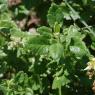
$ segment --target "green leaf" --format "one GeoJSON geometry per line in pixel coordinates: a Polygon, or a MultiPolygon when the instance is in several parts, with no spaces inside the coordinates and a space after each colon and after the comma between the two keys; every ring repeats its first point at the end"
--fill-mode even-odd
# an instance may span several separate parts
{"type": "Polygon", "coordinates": [[[20,83],[22,83],[27,80],[28,76],[27,78],[27,74],[22,71],[21,71],[19,72],[18,72],[15,78],[15,82],[20,83]]]}
{"type": "Polygon", "coordinates": [[[95,42],[92,42],[91,47],[94,51],[95,49],[95,42]]]}
{"type": "Polygon", "coordinates": [[[83,4],[86,5],[87,5],[88,1],[89,0],[82,0],[83,4]]]}
{"type": "Polygon", "coordinates": [[[6,30],[9,30],[10,33],[10,30],[14,28],[18,28],[16,24],[15,25],[14,21],[8,20],[1,20],[0,23],[0,29],[2,32],[3,29],[7,29],[3,32],[6,32],[6,30]]]}
{"type": "Polygon", "coordinates": [[[70,84],[70,80],[63,75],[64,76],[59,77],[55,77],[53,81],[52,88],[53,89],[57,89],[61,87],[62,86],[64,86],[68,84],[69,82],[70,84]]]}
{"type": "Polygon", "coordinates": [[[62,2],[61,6],[63,11],[64,17],[66,20],[71,20],[71,17],[69,13],[70,10],[69,9],[64,2],[63,4],[62,2]]]}
{"type": "Polygon", "coordinates": [[[29,84],[32,88],[32,90],[36,90],[40,89],[41,86],[40,79],[38,76],[33,76],[35,75],[31,76],[29,79],[29,83],[31,84],[29,84]]]}
{"type": "Polygon", "coordinates": [[[46,36],[50,36],[51,38],[52,34],[52,29],[48,27],[44,26],[37,28],[37,32],[41,34],[42,35],[46,36]]]}
{"type": "Polygon", "coordinates": [[[54,44],[52,44],[49,49],[49,55],[55,60],[60,59],[60,57],[62,57],[64,53],[63,49],[64,51],[62,44],[58,43],[54,44]]]}
{"type": "Polygon", "coordinates": [[[91,2],[93,1],[91,0],[82,0],[83,4],[83,5],[87,5],[91,2]]]}
{"type": "Polygon", "coordinates": [[[89,37],[90,35],[91,40],[95,42],[95,33],[92,29],[92,31],[88,31],[89,37]]]}
{"type": "Polygon", "coordinates": [[[1,47],[6,44],[5,38],[1,35],[1,32],[0,35],[0,47],[1,47]]]}
{"type": "Polygon", "coordinates": [[[61,87],[62,86],[62,82],[63,82],[61,77],[55,77],[53,81],[52,88],[52,89],[56,89],[61,87]]]}
{"type": "Polygon", "coordinates": [[[4,53],[1,49],[0,51],[0,59],[7,56],[6,53],[4,53]]]}
{"type": "Polygon", "coordinates": [[[90,56],[90,53],[84,42],[80,39],[78,38],[74,38],[74,46],[70,46],[70,51],[76,55],[76,56],[81,57],[87,55],[85,56],[90,56]]]}
{"type": "Polygon", "coordinates": [[[66,3],[70,10],[70,15],[74,21],[81,18],[80,17],[80,16],[78,12],[74,10],[74,8],[70,6],[70,5],[66,0],[65,3],[66,3]]]}
{"type": "Polygon", "coordinates": [[[10,21],[11,19],[11,15],[9,13],[5,13],[5,12],[1,14],[0,15],[0,20],[6,20],[10,21]]]}
{"type": "Polygon", "coordinates": [[[29,36],[25,44],[24,49],[24,50],[28,50],[34,54],[40,55],[44,54],[48,54],[50,42],[49,43],[49,38],[48,38],[45,36],[40,35],[38,36],[33,36],[31,35],[30,39],[29,36]]]}
{"type": "Polygon", "coordinates": [[[70,51],[75,54],[78,54],[81,50],[82,49],[76,46],[70,46],[70,51]]]}
{"type": "Polygon", "coordinates": [[[70,11],[70,15],[74,21],[78,19],[80,19],[80,18],[77,12],[73,11],[70,11]]]}
{"type": "Polygon", "coordinates": [[[26,88],[25,95],[33,95],[34,94],[32,89],[28,88],[26,88]]]}
{"type": "Polygon", "coordinates": [[[7,3],[7,0],[0,0],[0,4],[7,3]]]}
{"type": "Polygon", "coordinates": [[[19,14],[23,14],[28,15],[29,13],[29,12],[26,8],[26,7],[22,5],[20,6],[19,7],[19,11],[18,9],[19,13],[19,14]]]}
{"type": "Polygon", "coordinates": [[[61,25],[63,24],[63,15],[62,8],[54,3],[53,3],[49,9],[47,17],[48,22],[51,27],[54,27],[56,21],[57,22],[61,25]]]}
{"type": "Polygon", "coordinates": [[[49,49],[49,45],[42,45],[32,44],[29,46],[24,48],[30,50],[30,52],[31,52],[36,55],[39,55],[48,54],[49,49]]]}
{"type": "Polygon", "coordinates": [[[64,33],[66,37],[66,47],[68,47],[70,45],[72,37],[73,38],[77,38],[81,39],[82,37],[80,31],[79,33],[79,28],[76,26],[71,25],[69,28],[64,29],[64,33]]]}
{"type": "Polygon", "coordinates": [[[5,12],[8,11],[8,7],[7,0],[0,0],[0,15],[5,12]]]}
{"type": "Polygon", "coordinates": [[[60,23],[59,25],[56,21],[54,27],[54,33],[60,33],[60,27],[61,29],[60,23]]]}
{"type": "Polygon", "coordinates": [[[28,40],[27,43],[27,44],[31,44],[30,45],[32,44],[41,45],[49,45],[50,43],[49,42],[49,38],[46,37],[42,35],[34,36],[30,35],[32,36],[28,39],[26,40],[28,40]]]}

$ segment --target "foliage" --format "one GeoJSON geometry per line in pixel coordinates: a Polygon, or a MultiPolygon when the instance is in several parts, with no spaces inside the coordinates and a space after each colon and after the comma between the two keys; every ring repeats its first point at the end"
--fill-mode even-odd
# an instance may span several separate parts
{"type": "MultiPolygon", "coordinates": [[[[5,0],[0,0],[0,55],[0,95],[71,95],[92,95],[93,93],[91,89],[93,81],[94,81],[94,76],[89,79],[89,78],[86,74],[85,67],[86,69],[87,63],[91,57],[93,59],[95,55],[95,32],[94,25],[95,23],[93,19],[95,19],[94,17],[95,13],[94,11],[95,7],[95,1],[93,0],[65,0],[61,2],[61,0],[45,1],[47,0],[28,0],[30,1],[23,0],[22,2],[18,1],[17,3],[11,3],[11,6],[9,1],[5,0]],[[38,17],[43,18],[42,23],[44,19],[46,23],[40,24],[37,25],[36,33],[32,33],[27,31],[28,26],[27,26],[23,29],[17,25],[16,20],[21,20],[19,19],[27,18],[30,14],[32,8],[36,7],[37,13],[44,13],[38,17]],[[39,10],[39,5],[43,5],[41,9],[45,8],[44,11],[39,10]],[[47,17],[47,22],[46,19],[46,12],[48,8],[47,17]],[[50,5],[51,2],[51,7],[50,5]]],[[[95,63],[94,61],[93,64],[95,63]]]]}

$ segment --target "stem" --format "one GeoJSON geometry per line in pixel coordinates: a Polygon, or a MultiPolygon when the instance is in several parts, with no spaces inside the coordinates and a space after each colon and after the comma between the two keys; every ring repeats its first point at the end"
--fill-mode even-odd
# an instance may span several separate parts
{"type": "Polygon", "coordinates": [[[62,95],[61,90],[61,85],[59,88],[59,95],[62,95]]]}
{"type": "Polygon", "coordinates": [[[66,4],[69,8],[70,10],[78,15],[80,22],[86,27],[87,27],[87,28],[91,33],[92,31],[90,27],[89,27],[87,23],[83,20],[79,14],[78,14],[77,13],[74,9],[67,1],[68,0],[64,0],[66,4]]]}
{"type": "Polygon", "coordinates": [[[5,34],[0,31],[0,35],[4,37],[5,38],[6,38],[5,34]]]}
{"type": "Polygon", "coordinates": [[[72,12],[76,13],[78,17],[80,22],[89,30],[88,34],[90,35],[93,41],[95,41],[95,33],[93,31],[85,21],[86,20],[82,20],[84,19],[78,14],[77,13],[73,7],[66,1],[68,0],[64,0],[65,2],[65,3],[72,12]]]}

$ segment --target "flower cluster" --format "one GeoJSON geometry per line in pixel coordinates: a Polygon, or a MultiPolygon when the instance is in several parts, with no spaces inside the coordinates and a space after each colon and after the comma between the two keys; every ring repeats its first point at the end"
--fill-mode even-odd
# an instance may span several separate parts
{"type": "Polygon", "coordinates": [[[18,37],[11,37],[11,40],[8,44],[8,48],[9,50],[14,49],[20,46],[22,46],[20,47],[24,46],[24,42],[22,38],[18,37]]]}
{"type": "Polygon", "coordinates": [[[89,79],[92,79],[94,77],[95,73],[95,58],[91,58],[89,62],[87,63],[87,67],[83,70],[87,70],[87,74],[89,77],[89,79]]]}
{"type": "Polygon", "coordinates": [[[95,70],[95,58],[91,58],[89,62],[87,64],[88,66],[83,70],[95,70]]]}

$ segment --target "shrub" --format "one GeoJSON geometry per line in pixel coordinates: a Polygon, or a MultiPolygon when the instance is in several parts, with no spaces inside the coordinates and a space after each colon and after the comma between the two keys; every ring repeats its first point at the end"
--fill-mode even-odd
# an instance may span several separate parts
{"type": "MultiPolygon", "coordinates": [[[[71,0],[67,1],[65,0],[61,2],[56,0],[52,1],[35,0],[35,1],[31,0],[27,1],[23,0],[23,1],[18,0],[14,1],[16,3],[12,3],[8,2],[11,0],[1,0],[0,3],[0,14],[1,12],[0,19],[0,95],[71,95],[91,95],[93,94],[92,89],[95,90],[94,87],[94,69],[95,59],[94,60],[95,53],[94,55],[95,49],[95,41],[94,24],[95,22],[93,21],[95,12],[94,13],[95,5],[95,1],[89,0],[71,0]],[[31,8],[35,7],[37,11],[37,13],[43,13],[42,11],[38,11],[40,4],[44,6],[41,7],[47,8],[43,4],[43,3],[48,5],[46,6],[51,8],[48,9],[47,17],[47,22],[46,20],[45,14],[38,17],[45,17],[44,19],[46,23],[41,24],[38,23],[35,28],[35,33],[28,32],[27,28],[34,28],[33,26],[29,27],[27,26],[23,29],[16,24],[16,20],[20,21],[19,16],[22,20],[23,14],[26,19],[30,14],[31,8]],[[51,1],[51,6],[47,3],[51,1]],[[86,74],[87,72],[88,76],[86,74]]],[[[47,9],[46,8],[45,12],[47,11],[47,9]]],[[[24,23],[27,23],[27,19],[26,22],[24,23]]]]}

